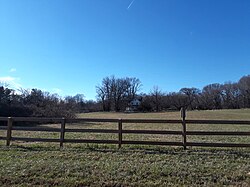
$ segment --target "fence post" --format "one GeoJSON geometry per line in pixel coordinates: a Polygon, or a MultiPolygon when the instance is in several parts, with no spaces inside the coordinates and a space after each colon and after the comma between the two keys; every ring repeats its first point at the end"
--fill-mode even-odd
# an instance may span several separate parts
{"type": "Polygon", "coordinates": [[[119,146],[118,144],[120,150],[122,143],[122,119],[119,119],[118,124],[118,142],[119,146]]]}
{"type": "Polygon", "coordinates": [[[60,148],[64,147],[63,146],[64,139],[65,133],[65,129],[66,119],[64,118],[62,118],[61,125],[60,141],[60,148]]]}
{"type": "Polygon", "coordinates": [[[8,122],[7,131],[6,146],[10,146],[10,144],[12,132],[13,118],[12,117],[8,117],[8,122]]]}
{"type": "Polygon", "coordinates": [[[186,114],[186,110],[183,106],[181,109],[182,126],[182,141],[184,150],[186,150],[186,145],[187,141],[186,134],[186,120],[185,122],[186,114]]]}

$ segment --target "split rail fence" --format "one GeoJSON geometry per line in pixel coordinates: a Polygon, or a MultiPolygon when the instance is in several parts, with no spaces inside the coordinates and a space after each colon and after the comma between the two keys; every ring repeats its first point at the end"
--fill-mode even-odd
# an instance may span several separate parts
{"type": "Polygon", "coordinates": [[[74,119],[56,118],[42,118],[20,117],[0,117],[0,122],[7,122],[7,126],[0,126],[0,130],[6,131],[6,136],[0,136],[0,140],[6,141],[6,146],[10,146],[11,141],[39,142],[58,142],[62,148],[64,143],[88,143],[111,144],[117,144],[120,149],[123,144],[157,145],[176,146],[181,146],[185,149],[189,146],[216,147],[250,147],[250,142],[249,144],[243,143],[215,143],[195,142],[191,142],[187,141],[187,136],[199,135],[200,136],[250,136],[250,132],[246,132],[214,131],[187,131],[187,124],[213,124],[246,125],[250,125],[250,121],[222,120],[186,120],[186,111],[182,109],[181,112],[181,120],[174,120],[152,119],[110,119],[78,118],[74,119]],[[127,124],[130,123],[146,123],[155,124],[159,123],[164,124],[182,124],[182,129],[178,131],[170,130],[127,130],[123,129],[123,124],[127,124]],[[127,140],[123,140],[123,134],[135,134],[174,135],[178,135],[182,137],[182,141],[178,142],[160,141],[143,141],[127,140]],[[64,134],[69,132],[88,133],[111,133],[118,134],[118,140],[104,140],[82,139],[66,139],[64,134]],[[117,129],[81,129],[65,128],[68,123],[79,123],[81,122],[108,122],[117,123],[117,129]],[[58,139],[54,138],[42,138],[20,137],[13,137],[12,134],[13,131],[36,131],[53,132],[57,132],[61,135],[58,139]],[[16,122],[28,122],[51,123],[61,123],[60,128],[31,127],[17,126],[12,125],[16,122]]]}

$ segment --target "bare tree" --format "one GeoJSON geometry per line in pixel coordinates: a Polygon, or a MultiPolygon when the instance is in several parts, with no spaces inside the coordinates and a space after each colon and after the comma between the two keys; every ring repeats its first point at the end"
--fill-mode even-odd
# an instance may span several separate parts
{"type": "Polygon", "coordinates": [[[180,94],[183,94],[187,96],[187,101],[186,105],[188,105],[185,107],[190,107],[190,109],[193,109],[191,110],[198,108],[199,102],[198,98],[200,93],[202,92],[199,89],[195,88],[183,88],[179,90],[180,94]]]}
{"type": "Polygon", "coordinates": [[[136,99],[135,98],[137,94],[139,90],[140,91],[142,86],[141,81],[137,78],[126,78],[127,83],[129,84],[128,88],[127,92],[128,90],[128,95],[130,100],[136,99]]]}
{"type": "Polygon", "coordinates": [[[238,85],[239,84],[235,83],[228,82],[223,85],[222,86],[222,94],[223,104],[223,108],[230,109],[236,109],[240,107],[240,90],[238,85]]]}
{"type": "Polygon", "coordinates": [[[169,96],[168,94],[171,103],[171,107],[172,105],[175,109],[179,110],[183,107],[187,108],[190,104],[189,97],[186,95],[182,93],[178,92],[171,92],[173,93],[169,93],[169,96]]]}
{"type": "Polygon", "coordinates": [[[150,91],[150,95],[152,98],[153,106],[155,107],[153,107],[157,112],[161,110],[162,110],[163,98],[164,94],[165,95],[162,91],[158,86],[154,86],[152,90],[150,91]]]}
{"type": "Polygon", "coordinates": [[[102,82],[102,85],[97,86],[96,88],[97,96],[98,100],[102,102],[103,109],[104,111],[108,111],[112,110],[119,111],[125,108],[130,101],[134,99],[141,86],[141,83],[139,79],[135,78],[116,78],[113,76],[109,77],[105,77],[102,82]]]}
{"type": "Polygon", "coordinates": [[[120,111],[121,109],[122,102],[126,99],[127,93],[127,89],[128,91],[129,86],[128,82],[124,79],[119,78],[114,81],[113,93],[114,109],[116,111],[120,111]]]}
{"type": "Polygon", "coordinates": [[[96,86],[97,98],[99,100],[102,102],[102,106],[104,111],[109,111],[111,110],[111,106],[112,98],[114,87],[114,80],[115,80],[114,76],[110,76],[112,77],[105,77],[102,81],[102,85],[96,86]]]}
{"type": "Polygon", "coordinates": [[[241,93],[241,97],[242,107],[245,108],[250,107],[250,75],[246,76],[244,76],[239,80],[238,85],[239,83],[239,88],[241,93]]]}
{"type": "Polygon", "coordinates": [[[222,85],[217,83],[213,83],[215,84],[210,84],[204,87],[202,91],[202,95],[201,97],[204,107],[204,109],[221,109],[222,107],[222,85]]]}

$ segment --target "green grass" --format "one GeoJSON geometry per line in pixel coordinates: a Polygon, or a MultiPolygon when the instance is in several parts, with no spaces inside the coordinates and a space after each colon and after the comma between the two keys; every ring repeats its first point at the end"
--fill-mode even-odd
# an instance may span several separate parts
{"type": "Polygon", "coordinates": [[[1,148],[1,152],[0,163],[1,167],[0,174],[0,186],[33,186],[37,185],[50,186],[52,185],[57,186],[169,186],[215,186],[230,185],[249,186],[250,179],[247,173],[250,171],[250,151],[234,150],[195,149],[184,151],[182,149],[164,148],[125,149],[117,150],[113,148],[100,146],[93,147],[89,146],[73,147],[60,150],[53,146],[48,148],[33,145],[23,147],[19,146],[15,146],[8,149],[1,148]]]}
{"type": "MultiPolygon", "coordinates": [[[[58,143],[39,143],[13,142],[10,147],[5,147],[5,141],[0,141],[0,186],[250,186],[250,149],[244,148],[191,148],[184,150],[180,147],[154,146],[139,146],[125,145],[119,150],[116,145],[76,144],[65,144],[64,148],[60,150],[58,143]]],[[[187,119],[225,119],[250,120],[250,109],[243,110],[196,111],[187,112],[187,119]]],[[[134,114],[114,113],[97,113],[79,114],[78,117],[111,118],[127,118],[172,119],[180,119],[180,112],[170,112],[166,113],[138,113],[134,114]]],[[[250,138],[246,137],[219,136],[190,136],[187,141],[212,142],[250,143],[250,138]]],[[[250,127],[243,125],[192,125],[188,124],[188,130],[199,130],[250,131],[250,127]]],[[[180,124],[124,124],[124,129],[152,129],[159,130],[161,129],[178,130],[182,129],[180,124]]],[[[137,140],[176,141],[181,141],[181,136],[147,135],[125,135],[124,139],[137,140]]],[[[116,134],[72,133],[68,133],[65,138],[115,139],[119,138],[116,134]]],[[[66,128],[94,128],[117,129],[117,123],[84,123],[80,124],[67,124],[66,128]]],[[[29,137],[41,137],[58,138],[60,133],[28,132],[15,131],[12,136],[29,137]]],[[[5,132],[0,130],[0,136],[4,136],[5,132]]],[[[50,125],[56,127],[60,125],[50,125]]]]}

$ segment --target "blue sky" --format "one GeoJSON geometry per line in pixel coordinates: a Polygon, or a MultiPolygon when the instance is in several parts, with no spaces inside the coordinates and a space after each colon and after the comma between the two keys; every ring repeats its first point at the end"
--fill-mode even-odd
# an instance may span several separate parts
{"type": "Polygon", "coordinates": [[[102,82],[102,78],[112,75],[119,77],[138,77],[143,85],[141,92],[148,92],[156,85],[166,92],[177,91],[183,87],[195,87],[200,88],[211,83],[223,83],[227,81],[237,81],[244,75],[250,75],[250,0],[133,0],[85,0],[43,0],[39,1],[31,0],[0,0],[0,81],[5,82],[14,88],[38,88],[54,93],[58,93],[62,96],[83,93],[87,99],[96,99],[95,86],[102,82]]]}

